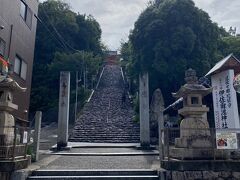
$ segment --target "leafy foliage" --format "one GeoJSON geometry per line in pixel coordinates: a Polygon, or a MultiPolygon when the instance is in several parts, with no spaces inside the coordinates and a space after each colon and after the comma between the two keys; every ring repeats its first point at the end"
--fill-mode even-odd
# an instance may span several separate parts
{"type": "Polygon", "coordinates": [[[230,36],[226,37],[222,38],[222,39],[221,43],[219,47],[219,51],[221,51],[224,56],[226,56],[231,53],[233,53],[239,60],[240,56],[240,38],[239,36],[235,37],[233,36],[230,36]]]}
{"type": "MultiPolygon", "coordinates": [[[[136,80],[138,74],[148,71],[150,80],[150,93],[159,86],[162,89],[166,104],[171,104],[173,100],[170,93],[176,91],[184,82],[184,73],[187,68],[195,68],[199,76],[203,76],[214,64],[218,57],[218,46],[221,38],[224,33],[222,29],[218,28],[217,24],[213,23],[207,13],[197,8],[194,4],[192,0],[163,0],[150,4],[148,8],[141,14],[135,25],[134,29],[130,35],[130,42],[132,50],[132,57],[128,58],[135,74],[136,80]]],[[[123,45],[122,51],[126,52],[123,45]]]]}
{"type": "MultiPolygon", "coordinates": [[[[69,71],[73,72],[77,71],[82,72],[86,67],[88,72],[87,74],[89,79],[97,75],[102,59],[103,54],[102,50],[103,46],[101,42],[101,29],[99,24],[93,17],[74,13],[70,9],[69,5],[58,0],[49,0],[39,4],[39,21],[37,29],[36,39],[35,58],[33,68],[33,75],[30,111],[33,112],[37,110],[42,110],[44,111],[52,107],[57,107],[58,101],[59,75],[60,71],[69,71]]],[[[84,98],[84,92],[80,91],[79,97],[84,98]]],[[[75,77],[74,72],[71,77],[75,77]]]]}

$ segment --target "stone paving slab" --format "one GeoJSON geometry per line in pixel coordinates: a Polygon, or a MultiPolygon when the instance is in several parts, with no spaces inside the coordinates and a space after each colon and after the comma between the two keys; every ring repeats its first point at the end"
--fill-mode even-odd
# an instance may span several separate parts
{"type": "Polygon", "coordinates": [[[42,166],[41,169],[154,169],[156,170],[160,168],[160,164],[158,158],[158,156],[93,156],[77,156],[73,158],[72,156],[60,156],[60,157],[54,160],[46,166],[42,166]]]}
{"type": "Polygon", "coordinates": [[[125,153],[66,153],[62,152],[56,153],[49,152],[51,153],[46,153],[47,156],[47,154],[51,155],[55,155],[68,156],[151,156],[156,155],[154,156],[158,155],[158,152],[141,152],[125,153]]]}
{"type": "Polygon", "coordinates": [[[122,147],[124,148],[114,147],[111,148],[107,147],[92,148],[86,147],[88,148],[73,148],[68,151],[60,151],[58,152],[65,153],[158,153],[158,151],[156,150],[140,150],[135,147],[133,148],[128,148],[122,147]]]}
{"type": "Polygon", "coordinates": [[[42,154],[51,155],[73,156],[138,156],[145,155],[143,156],[155,155],[159,155],[159,152],[156,150],[140,150],[136,147],[129,148],[121,147],[110,147],[112,148],[107,147],[101,148],[103,147],[95,148],[90,147],[86,148],[82,147],[83,148],[71,148],[70,150],[58,151],[53,151],[47,150],[49,151],[40,151],[42,154]]]}
{"type": "Polygon", "coordinates": [[[127,148],[134,147],[139,147],[140,145],[140,143],[92,143],[76,142],[68,142],[68,145],[72,147],[73,148],[78,148],[83,147],[88,148],[86,147],[91,148],[96,148],[105,147],[103,148],[109,147],[107,148],[116,147],[120,147],[125,148],[123,147],[127,148]]]}

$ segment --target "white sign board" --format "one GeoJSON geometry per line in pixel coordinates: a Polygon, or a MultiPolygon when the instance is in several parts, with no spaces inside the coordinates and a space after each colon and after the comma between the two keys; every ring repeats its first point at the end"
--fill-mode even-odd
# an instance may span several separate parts
{"type": "Polygon", "coordinates": [[[28,133],[29,132],[25,131],[23,133],[23,144],[29,143],[28,142],[28,133]]]}
{"type": "Polygon", "coordinates": [[[216,135],[216,141],[217,149],[238,149],[237,138],[237,134],[232,132],[217,132],[216,135]]]}
{"type": "Polygon", "coordinates": [[[214,108],[215,126],[217,129],[234,128],[240,128],[237,101],[236,91],[235,91],[233,86],[234,72],[233,70],[227,70],[220,73],[213,75],[211,78],[213,90],[213,98],[214,108]]]}

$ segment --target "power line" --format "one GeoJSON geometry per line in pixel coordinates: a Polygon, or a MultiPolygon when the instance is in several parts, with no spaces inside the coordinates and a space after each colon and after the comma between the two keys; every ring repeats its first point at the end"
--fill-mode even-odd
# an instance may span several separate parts
{"type": "Polygon", "coordinates": [[[66,44],[65,44],[64,40],[60,34],[58,32],[54,26],[52,22],[51,22],[49,17],[43,7],[42,10],[45,15],[47,19],[54,31],[57,35],[57,36],[64,46],[67,48],[66,44]]]}
{"type": "Polygon", "coordinates": [[[67,43],[67,42],[58,31],[57,29],[51,21],[49,17],[44,9],[45,8],[42,8],[43,12],[48,20],[50,24],[60,40],[64,45],[65,46],[74,51],[79,52],[80,52],[80,51],[74,48],[70,45],[67,43]]]}
{"type": "Polygon", "coordinates": [[[55,36],[52,32],[42,20],[36,15],[35,16],[40,23],[45,27],[50,34],[59,44],[62,48],[67,50],[65,46],[64,47],[64,43],[63,45],[62,42],[57,38],[55,36]]]}

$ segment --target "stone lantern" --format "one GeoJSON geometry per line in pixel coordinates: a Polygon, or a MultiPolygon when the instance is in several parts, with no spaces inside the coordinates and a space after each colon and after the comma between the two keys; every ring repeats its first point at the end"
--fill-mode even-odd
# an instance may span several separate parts
{"type": "Polygon", "coordinates": [[[175,139],[175,148],[171,149],[171,153],[174,157],[189,158],[200,158],[208,156],[208,152],[202,152],[210,148],[212,148],[213,144],[209,127],[209,124],[207,120],[207,113],[209,110],[209,108],[202,104],[202,98],[212,92],[212,88],[207,88],[202,85],[198,84],[198,79],[196,75],[196,70],[190,69],[185,72],[185,78],[186,84],[181,87],[179,91],[172,94],[176,98],[183,98],[183,108],[177,112],[185,118],[181,121],[180,128],[180,137],[175,139]]]}
{"type": "Polygon", "coordinates": [[[13,115],[11,114],[13,111],[18,109],[18,107],[17,105],[13,103],[13,93],[14,91],[25,92],[27,88],[23,88],[19,86],[17,82],[10,78],[5,76],[0,76],[0,136],[6,144],[8,144],[13,143],[14,135],[14,131],[15,121],[13,115]]]}

